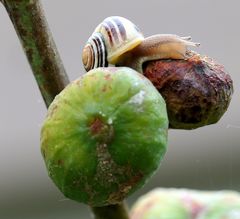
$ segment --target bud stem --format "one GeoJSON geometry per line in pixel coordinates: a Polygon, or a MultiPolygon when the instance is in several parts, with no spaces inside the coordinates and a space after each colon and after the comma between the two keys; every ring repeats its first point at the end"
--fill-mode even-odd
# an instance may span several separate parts
{"type": "Polygon", "coordinates": [[[120,203],[120,204],[113,205],[102,207],[93,207],[92,210],[93,211],[95,215],[95,219],[129,219],[128,213],[126,209],[126,207],[124,203],[120,203]]]}

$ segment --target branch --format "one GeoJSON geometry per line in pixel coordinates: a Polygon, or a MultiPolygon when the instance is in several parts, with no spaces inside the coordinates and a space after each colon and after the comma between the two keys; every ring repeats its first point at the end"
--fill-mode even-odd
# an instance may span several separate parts
{"type": "Polygon", "coordinates": [[[11,19],[20,40],[29,62],[42,95],[47,106],[49,106],[52,101],[57,94],[69,83],[69,81],[53,40],[46,21],[40,2],[37,0],[1,0],[5,7],[11,19]]]}
{"type": "MultiPolygon", "coordinates": [[[[50,105],[54,98],[69,82],[68,78],[54,42],[42,9],[41,3],[37,0],[0,0],[0,1],[5,7],[11,19],[15,29],[22,44],[25,53],[27,57],[38,85],[47,107],[50,105]]],[[[128,219],[127,211],[124,204],[94,208],[92,208],[95,215],[96,219],[128,219]]]]}

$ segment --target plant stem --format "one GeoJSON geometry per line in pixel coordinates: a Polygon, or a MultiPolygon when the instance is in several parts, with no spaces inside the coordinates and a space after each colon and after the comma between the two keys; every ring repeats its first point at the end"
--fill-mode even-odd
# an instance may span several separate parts
{"type": "Polygon", "coordinates": [[[58,53],[46,20],[42,8],[41,3],[37,0],[2,0],[2,4],[3,3],[11,19],[20,40],[29,62],[42,95],[47,107],[52,102],[54,98],[69,82],[68,78],[65,72],[65,70],[58,53]]]}
{"type": "Polygon", "coordinates": [[[124,203],[120,203],[120,204],[108,206],[102,207],[93,207],[92,210],[93,211],[95,215],[95,219],[129,219],[128,213],[126,209],[126,207],[124,203]]]}
{"type": "MultiPolygon", "coordinates": [[[[46,20],[44,14],[41,4],[39,0],[0,0],[0,1],[5,7],[11,19],[15,29],[22,44],[25,53],[31,66],[34,75],[44,100],[47,107],[50,105],[54,98],[69,82],[68,78],[54,42],[46,20]]],[[[92,209],[96,219],[129,219],[125,205],[121,203],[122,204],[95,208],[92,209]]]]}

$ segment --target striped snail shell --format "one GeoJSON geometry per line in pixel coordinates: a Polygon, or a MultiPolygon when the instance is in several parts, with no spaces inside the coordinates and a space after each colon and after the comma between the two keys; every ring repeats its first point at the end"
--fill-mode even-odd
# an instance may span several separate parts
{"type": "Polygon", "coordinates": [[[101,67],[106,67],[110,64],[114,65],[117,61],[118,57],[137,46],[143,41],[144,37],[137,27],[132,22],[125,18],[117,16],[112,16],[105,19],[102,23],[98,25],[94,32],[88,40],[83,50],[82,56],[82,60],[85,68],[87,72],[88,71],[94,68],[101,67]]]}

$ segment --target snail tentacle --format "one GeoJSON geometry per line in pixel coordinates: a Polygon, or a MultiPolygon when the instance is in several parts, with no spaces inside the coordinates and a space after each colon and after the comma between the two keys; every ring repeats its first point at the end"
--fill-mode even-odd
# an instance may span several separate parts
{"type": "Polygon", "coordinates": [[[184,37],[180,37],[184,40],[186,40],[191,41],[192,39],[192,37],[190,36],[186,36],[184,37]]]}

